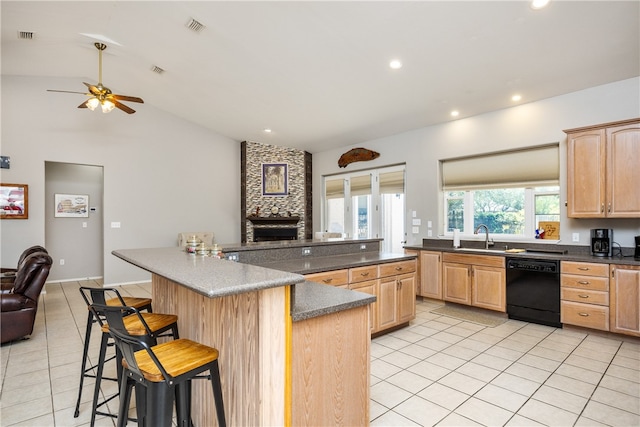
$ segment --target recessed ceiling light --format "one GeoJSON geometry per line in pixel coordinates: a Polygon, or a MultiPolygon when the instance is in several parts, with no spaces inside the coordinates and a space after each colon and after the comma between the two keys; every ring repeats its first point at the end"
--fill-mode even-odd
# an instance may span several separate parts
{"type": "Polygon", "coordinates": [[[394,59],[389,64],[390,68],[395,69],[399,69],[403,66],[402,65],[401,61],[394,59]]]}
{"type": "Polygon", "coordinates": [[[531,8],[535,10],[541,9],[547,6],[550,0],[532,0],[531,4],[531,8]]]}
{"type": "Polygon", "coordinates": [[[455,110],[451,111],[451,116],[455,117],[459,116],[459,111],[455,110]]]}
{"type": "Polygon", "coordinates": [[[263,131],[266,133],[271,133],[272,131],[273,130],[269,128],[265,128],[263,131]]]}
{"type": "Polygon", "coordinates": [[[521,100],[522,99],[521,95],[517,94],[513,95],[511,99],[512,99],[512,101],[516,102],[521,100]]]}

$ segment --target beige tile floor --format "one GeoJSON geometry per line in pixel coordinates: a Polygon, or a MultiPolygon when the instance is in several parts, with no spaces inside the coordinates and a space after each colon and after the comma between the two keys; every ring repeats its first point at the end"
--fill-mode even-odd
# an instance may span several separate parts
{"type": "MultiPolygon", "coordinates": [[[[541,425],[558,426],[640,426],[640,340],[609,334],[596,334],[574,329],[560,329],[510,320],[494,328],[431,313],[440,303],[418,301],[417,316],[410,326],[374,339],[371,350],[371,426],[432,426],[502,425],[515,426],[541,425]]],[[[2,384],[0,395],[0,426],[83,426],[89,423],[93,381],[87,378],[79,418],[72,417],[77,393],[84,332],[87,312],[77,288],[81,285],[96,285],[100,283],[65,282],[48,284],[42,297],[33,336],[29,339],[4,345],[0,348],[2,384]]],[[[124,285],[120,290],[124,295],[150,296],[150,285],[124,285]]],[[[99,342],[98,330],[94,328],[90,356],[97,357],[99,342]]],[[[114,427],[114,419],[100,416],[96,425],[114,427]]],[[[115,383],[103,383],[103,394],[110,395],[115,392],[115,383]]],[[[108,405],[113,412],[117,403],[116,399],[108,405]]],[[[113,362],[107,369],[113,374],[113,362]]]]}

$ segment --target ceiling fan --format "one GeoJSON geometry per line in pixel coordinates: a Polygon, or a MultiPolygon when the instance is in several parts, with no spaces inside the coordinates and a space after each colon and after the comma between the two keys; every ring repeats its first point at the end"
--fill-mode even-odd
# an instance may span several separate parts
{"type": "Polygon", "coordinates": [[[144,102],[141,98],[129,96],[113,94],[111,90],[102,84],[102,52],[108,47],[104,44],[95,42],[94,45],[99,51],[99,77],[97,85],[93,85],[83,82],[90,92],[79,92],[59,90],[47,90],[53,92],[76,93],[91,97],[77,107],[80,108],[88,108],[93,111],[100,105],[103,113],[107,113],[117,108],[129,114],[135,113],[135,110],[121,103],[120,101],[143,103],[144,102]]]}

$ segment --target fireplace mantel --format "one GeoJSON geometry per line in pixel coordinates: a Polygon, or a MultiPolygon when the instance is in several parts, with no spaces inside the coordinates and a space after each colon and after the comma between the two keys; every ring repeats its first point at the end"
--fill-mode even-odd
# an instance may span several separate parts
{"type": "Polygon", "coordinates": [[[246,219],[250,221],[255,225],[278,225],[297,224],[301,218],[299,216],[250,216],[246,219]]]}

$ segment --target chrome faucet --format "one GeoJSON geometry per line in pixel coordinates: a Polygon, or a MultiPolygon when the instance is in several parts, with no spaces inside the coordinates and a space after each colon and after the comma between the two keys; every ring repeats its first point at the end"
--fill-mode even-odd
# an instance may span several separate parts
{"type": "Polygon", "coordinates": [[[475,229],[474,234],[478,234],[479,230],[484,227],[485,233],[485,249],[489,249],[489,246],[493,246],[494,244],[493,240],[489,240],[489,232],[488,228],[485,224],[481,224],[475,229]]]}

